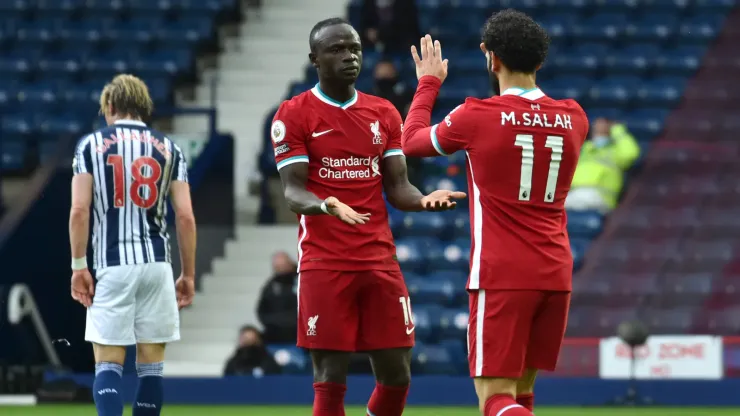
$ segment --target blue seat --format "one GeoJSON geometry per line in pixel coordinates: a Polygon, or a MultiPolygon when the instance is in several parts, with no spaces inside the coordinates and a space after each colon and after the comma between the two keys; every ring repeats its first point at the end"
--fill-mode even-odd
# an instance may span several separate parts
{"type": "Polygon", "coordinates": [[[715,20],[704,19],[701,15],[699,18],[695,17],[685,21],[679,26],[678,35],[681,43],[685,44],[689,43],[696,44],[706,44],[714,39],[715,39],[721,28],[721,19],[715,20]]]}
{"type": "Polygon", "coordinates": [[[31,111],[42,111],[45,109],[53,109],[56,105],[59,99],[57,93],[59,86],[52,84],[31,84],[21,87],[18,91],[18,101],[21,106],[31,111]]]}
{"type": "Polygon", "coordinates": [[[466,272],[459,270],[447,270],[443,271],[432,271],[427,275],[422,278],[429,280],[435,280],[439,281],[450,282],[456,286],[460,286],[464,287],[466,283],[468,276],[466,272]]]}
{"type": "Polygon", "coordinates": [[[580,268],[583,262],[586,251],[591,242],[587,239],[579,238],[571,238],[570,241],[572,256],[573,254],[574,268],[576,269],[580,268]]]}
{"type": "Polygon", "coordinates": [[[85,127],[73,113],[67,113],[69,114],[57,115],[51,115],[39,117],[40,121],[38,125],[41,132],[51,135],[62,135],[77,136],[83,133],[83,127],[85,127]]]}
{"type": "Polygon", "coordinates": [[[456,300],[453,283],[439,280],[426,279],[422,277],[409,277],[407,274],[406,281],[409,293],[415,305],[431,304],[432,305],[454,305],[456,300]]]}
{"type": "Polygon", "coordinates": [[[408,213],[403,217],[401,226],[403,235],[408,236],[445,237],[449,232],[450,227],[449,222],[445,217],[450,217],[446,213],[436,212],[421,212],[417,213],[408,213]]]}
{"type": "Polygon", "coordinates": [[[191,67],[194,64],[192,52],[185,50],[160,50],[141,56],[134,66],[138,72],[144,75],[162,75],[167,74],[174,75],[191,67]]]}
{"type": "Polygon", "coordinates": [[[665,76],[671,76],[673,75],[686,77],[695,73],[701,64],[701,60],[706,48],[693,46],[687,47],[683,46],[664,52],[661,56],[656,59],[655,64],[656,71],[665,76]]]}
{"type": "Polygon", "coordinates": [[[2,117],[2,131],[11,135],[21,136],[30,134],[32,131],[34,126],[31,119],[31,115],[23,114],[18,114],[6,115],[2,117]]]}
{"type": "Polygon", "coordinates": [[[399,263],[404,270],[411,271],[423,270],[427,267],[429,259],[441,256],[441,249],[439,242],[426,238],[409,238],[396,241],[396,253],[399,263]]]}
{"type": "Polygon", "coordinates": [[[446,349],[452,361],[460,374],[466,373],[468,368],[468,362],[466,342],[459,339],[442,339],[439,345],[446,349]]]}
{"type": "Polygon", "coordinates": [[[415,372],[426,374],[452,374],[456,373],[456,366],[448,349],[442,346],[417,343],[412,352],[412,367],[415,372]]]}
{"type": "Polygon", "coordinates": [[[643,109],[639,110],[636,110],[623,117],[623,120],[632,133],[639,138],[646,140],[653,138],[662,130],[664,121],[668,111],[661,109],[643,109]]]}
{"type": "Polygon", "coordinates": [[[674,106],[680,101],[686,80],[683,78],[664,78],[662,79],[657,79],[651,82],[646,83],[637,90],[637,95],[641,103],[646,106],[666,107],[667,108],[674,106]]]}
{"type": "Polygon", "coordinates": [[[432,177],[425,180],[423,186],[424,193],[430,193],[436,190],[440,189],[454,191],[460,191],[467,192],[466,177],[461,175],[453,177],[432,177]]]}
{"type": "Polygon", "coordinates": [[[12,137],[8,136],[3,138],[2,146],[0,146],[2,161],[2,170],[11,171],[23,170],[24,169],[26,156],[28,150],[27,145],[27,141],[21,137],[12,137]]]}
{"type": "Polygon", "coordinates": [[[300,374],[310,372],[310,368],[309,360],[303,350],[293,345],[269,345],[266,347],[277,363],[282,368],[284,373],[291,374],[300,374]]]}
{"type": "Polygon", "coordinates": [[[589,90],[589,102],[600,107],[623,107],[630,103],[634,96],[636,87],[640,82],[640,78],[618,77],[611,77],[603,80],[589,90]]]}
{"type": "Polygon", "coordinates": [[[453,238],[457,239],[464,238],[470,238],[470,217],[468,212],[463,208],[458,208],[454,213],[451,220],[451,230],[453,238]]]}
{"type": "Polygon", "coordinates": [[[470,244],[469,240],[466,239],[462,240],[457,240],[444,245],[442,249],[442,256],[432,260],[430,266],[436,270],[463,270],[468,267],[470,256],[470,244]]]}
{"type": "Polygon", "coordinates": [[[643,75],[652,68],[657,58],[660,54],[660,49],[658,45],[652,44],[644,44],[642,45],[632,45],[625,48],[620,51],[616,52],[605,61],[605,69],[612,75],[622,74],[631,75],[643,75]]]}
{"type": "Polygon", "coordinates": [[[466,156],[464,152],[458,152],[446,157],[430,157],[422,158],[421,160],[426,172],[433,172],[437,174],[448,174],[450,167],[454,166],[461,170],[465,168],[466,160],[466,156]]]}
{"type": "Polygon", "coordinates": [[[32,71],[36,69],[38,61],[43,54],[43,50],[35,48],[17,48],[10,51],[0,54],[0,73],[5,77],[11,76],[15,78],[24,77],[32,73],[32,71]]]}
{"type": "MultiPolygon", "coordinates": [[[[412,307],[412,315],[417,339],[423,342],[431,342],[436,341],[439,335],[440,323],[440,317],[442,313],[442,308],[437,305],[425,305],[416,305],[412,307]]],[[[414,301],[412,298],[412,305],[414,301]]]]}
{"type": "Polygon", "coordinates": [[[469,312],[467,308],[460,308],[458,309],[444,309],[440,316],[440,321],[441,335],[444,338],[459,339],[467,339],[467,327],[469,320],[469,312]]]}
{"type": "Polygon", "coordinates": [[[573,25],[571,31],[572,37],[578,41],[599,42],[611,42],[621,37],[625,31],[626,25],[623,19],[609,20],[604,17],[605,21],[595,20],[582,21],[573,25]]]}
{"type": "Polygon", "coordinates": [[[575,75],[575,74],[588,76],[592,75],[600,68],[603,62],[600,56],[583,54],[576,52],[568,53],[560,54],[549,59],[547,65],[551,67],[555,71],[560,74],[567,75],[565,74],[575,75]]]}
{"type": "Polygon", "coordinates": [[[567,227],[570,237],[581,238],[586,238],[590,239],[595,237],[602,231],[604,216],[596,211],[569,211],[567,227]]]}

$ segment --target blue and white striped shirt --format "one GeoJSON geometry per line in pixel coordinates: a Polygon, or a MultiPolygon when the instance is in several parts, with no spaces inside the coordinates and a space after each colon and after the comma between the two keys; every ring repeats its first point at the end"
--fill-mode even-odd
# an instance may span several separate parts
{"type": "Polygon", "coordinates": [[[94,269],[100,269],[111,266],[141,264],[156,262],[172,262],[166,221],[167,209],[167,199],[172,181],[188,181],[186,160],[180,148],[163,134],[148,127],[140,121],[120,120],[114,124],[84,137],[78,142],[73,163],[74,174],[91,174],[94,179],[94,198],[93,205],[94,225],[93,229],[94,269]]]}

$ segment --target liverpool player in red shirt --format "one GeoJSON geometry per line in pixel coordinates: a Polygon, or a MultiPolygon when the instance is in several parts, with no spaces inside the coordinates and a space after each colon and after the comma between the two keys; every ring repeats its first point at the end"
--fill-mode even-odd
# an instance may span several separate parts
{"type": "Polygon", "coordinates": [[[427,36],[421,40],[421,58],[412,46],[419,84],[402,136],[403,150],[409,156],[447,155],[463,149],[467,154],[469,192],[473,199],[470,206],[472,243],[470,273],[467,287],[470,295],[469,350],[470,374],[474,377],[481,410],[485,416],[509,416],[532,415],[534,380],[539,369],[554,370],[565,331],[570,297],[573,262],[567,233],[564,203],[588,128],[586,114],[574,100],[555,100],[546,96],[535,84],[535,73],[545,61],[549,42],[547,33],[525,14],[510,9],[495,14],[487,21],[480,47],[485,56],[489,72],[502,91],[500,95],[485,99],[469,98],[437,125],[429,126],[430,114],[440,87],[447,74],[447,61],[442,59],[440,44],[427,36]]]}
{"type": "Polygon", "coordinates": [[[298,346],[310,349],[314,370],[314,416],[344,416],[343,400],[350,352],[363,351],[369,352],[377,383],[368,405],[368,414],[379,416],[401,416],[404,407],[410,379],[410,350],[414,343],[414,328],[409,297],[395,254],[383,192],[392,206],[404,211],[439,210],[454,208],[454,199],[466,197],[462,192],[436,191],[426,196],[408,182],[406,163],[401,148],[402,120],[396,109],[386,100],[358,92],[354,86],[362,64],[361,44],[357,32],[342,19],[329,19],[318,23],[311,31],[309,57],[319,76],[319,85],[281,104],[273,122],[272,136],[277,164],[289,206],[299,215],[299,283],[298,346]]]}

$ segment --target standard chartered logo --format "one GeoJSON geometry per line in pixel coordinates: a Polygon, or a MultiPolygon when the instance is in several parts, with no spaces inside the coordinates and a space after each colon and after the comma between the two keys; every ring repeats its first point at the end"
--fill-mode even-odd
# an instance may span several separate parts
{"type": "Polygon", "coordinates": [[[371,165],[372,175],[373,177],[378,176],[380,175],[379,166],[379,157],[377,156],[372,159],[371,165]]]}
{"type": "Polygon", "coordinates": [[[337,158],[325,157],[321,159],[323,165],[319,170],[319,177],[326,179],[335,179],[339,180],[348,179],[364,179],[376,177],[381,175],[379,164],[379,156],[361,158],[359,157],[337,158]]]}

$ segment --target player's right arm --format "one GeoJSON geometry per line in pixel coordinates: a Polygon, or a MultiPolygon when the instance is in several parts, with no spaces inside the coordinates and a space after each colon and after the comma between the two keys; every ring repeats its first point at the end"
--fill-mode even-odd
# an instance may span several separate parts
{"type": "Polygon", "coordinates": [[[176,229],[182,269],[181,276],[176,283],[178,302],[180,308],[190,305],[193,299],[194,293],[196,244],[196,224],[192,207],[190,188],[188,182],[187,163],[180,148],[175,145],[174,159],[175,169],[170,187],[170,196],[176,219],[176,229]]]}
{"type": "Polygon", "coordinates": [[[429,122],[436,92],[441,84],[437,82],[431,77],[425,77],[420,81],[418,89],[405,123],[402,138],[402,149],[405,155],[421,157],[446,156],[469,147],[469,141],[475,134],[474,128],[475,124],[471,118],[467,102],[458,106],[449,113],[442,122],[429,127],[429,122]]]}
{"type": "Polygon", "coordinates": [[[307,190],[306,185],[309,173],[309,158],[305,143],[308,134],[302,122],[301,110],[293,107],[295,103],[291,101],[285,101],[280,106],[273,120],[271,134],[277,167],[283,187],[285,199],[292,212],[302,215],[322,215],[327,214],[335,216],[349,224],[364,224],[369,218],[369,214],[359,214],[333,196],[328,197],[324,200],[307,190]]]}
{"type": "Polygon", "coordinates": [[[69,222],[70,246],[72,257],[71,267],[73,271],[71,282],[71,296],[86,307],[91,306],[94,293],[94,283],[88,268],[86,256],[89,234],[89,212],[93,197],[92,154],[92,135],[81,140],[77,145],[73,161],[72,200],[69,222]]]}

